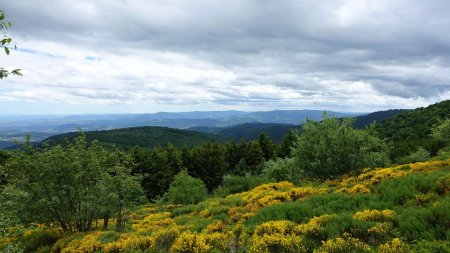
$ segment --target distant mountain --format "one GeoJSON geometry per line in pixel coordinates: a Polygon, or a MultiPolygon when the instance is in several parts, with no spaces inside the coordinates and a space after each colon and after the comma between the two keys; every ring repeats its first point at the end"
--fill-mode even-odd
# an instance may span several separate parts
{"type": "MultiPolygon", "coordinates": [[[[289,129],[301,129],[301,125],[269,123],[260,123],[257,122],[253,123],[247,123],[224,127],[205,127],[201,126],[189,128],[189,130],[197,131],[207,133],[214,133],[226,139],[233,139],[237,140],[244,139],[248,140],[257,139],[262,132],[266,134],[275,141],[279,143],[283,140],[284,136],[288,133],[289,129]]],[[[392,117],[408,110],[388,110],[386,111],[381,111],[354,117],[355,121],[353,125],[356,128],[361,129],[369,125],[374,122],[380,122],[385,119],[392,117]]],[[[322,113],[318,119],[318,115],[312,120],[318,120],[322,119],[322,113]]],[[[278,116],[279,121],[282,116],[278,116]]]]}
{"type": "MultiPolygon", "coordinates": [[[[39,141],[53,135],[76,131],[79,129],[86,131],[103,130],[145,126],[158,126],[183,129],[195,127],[205,127],[210,128],[231,126],[241,124],[258,122],[265,123],[299,124],[309,118],[313,120],[320,120],[323,112],[318,110],[277,110],[275,111],[249,112],[241,111],[180,112],[176,113],[164,112],[150,114],[110,114],[88,115],[52,116],[0,116],[0,141],[6,141],[10,142],[14,139],[23,139],[26,134],[31,134],[34,141],[39,141]]],[[[355,116],[355,113],[327,112],[337,117],[350,116],[355,116]]]]}
{"type": "MultiPolygon", "coordinates": [[[[162,127],[134,127],[132,128],[127,128],[110,130],[90,131],[85,132],[86,138],[88,142],[92,142],[93,140],[97,140],[102,144],[106,146],[110,146],[114,145],[118,147],[129,148],[136,146],[146,147],[150,148],[159,145],[164,146],[170,143],[177,147],[187,146],[190,147],[198,145],[202,143],[210,141],[212,142],[221,141],[221,139],[215,135],[186,130],[177,129],[162,127]]],[[[79,132],[72,132],[68,133],[52,136],[39,143],[46,143],[50,145],[65,144],[75,139],[79,134],[79,132]]]]}

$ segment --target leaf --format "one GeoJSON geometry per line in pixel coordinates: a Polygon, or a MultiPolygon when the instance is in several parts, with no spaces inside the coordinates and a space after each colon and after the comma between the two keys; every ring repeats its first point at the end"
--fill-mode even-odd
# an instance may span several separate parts
{"type": "Polygon", "coordinates": [[[24,76],[23,75],[20,71],[22,70],[20,69],[16,69],[10,72],[12,73],[12,74],[20,76],[24,76]]]}
{"type": "Polygon", "coordinates": [[[4,48],[5,52],[8,56],[10,53],[10,52],[9,48],[5,47],[4,48]]]}

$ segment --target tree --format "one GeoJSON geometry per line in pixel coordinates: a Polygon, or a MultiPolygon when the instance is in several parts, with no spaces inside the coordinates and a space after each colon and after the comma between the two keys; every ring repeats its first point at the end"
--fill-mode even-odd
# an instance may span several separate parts
{"type": "Polygon", "coordinates": [[[205,182],[207,188],[211,191],[216,187],[220,185],[223,176],[226,172],[227,167],[225,153],[225,149],[222,145],[208,142],[200,146],[196,147],[191,150],[191,166],[189,166],[188,171],[193,177],[199,178],[205,182]]]}
{"type": "Polygon", "coordinates": [[[128,165],[127,158],[122,159],[116,152],[112,155],[114,159],[111,158],[109,152],[103,148],[95,141],[88,145],[83,133],[74,142],[65,147],[58,146],[52,147],[45,147],[41,150],[33,149],[29,143],[29,136],[22,150],[15,153],[6,166],[8,186],[11,194],[22,194],[20,198],[14,198],[17,205],[15,209],[22,211],[18,215],[22,223],[41,222],[59,223],[63,230],[72,232],[79,231],[86,231],[92,228],[93,222],[101,218],[107,218],[113,213],[117,218],[121,218],[124,208],[129,207],[132,197],[139,195],[140,189],[136,183],[137,179],[130,175],[127,169],[128,165]]]}
{"type": "Polygon", "coordinates": [[[108,153],[108,159],[106,168],[106,172],[100,182],[102,191],[101,196],[103,202],[101,206],[105,212],[104,217],[104,226],[106,229],[108,222],[109,214],[114,213],[116,218],[116,230],[121,232],[124,228],[126,220],[125,218],[126,210],[146,202],[144,191],[140,184],[140,178],[135,176],[130,176],[131,172],[131,159],[123,152],[118,150],[108,153]]]}
{"type": "Polygon", "coordinates": [[[192,177],[188,174],[186,170],[183,170],[174,177],[174,181],[170,185],[169,189],[165,196],[168,201],[174,204],[195,204],[203,200],[207,197],[207,189],[204,183],[199,179],[192,177]]]}
{"type": "Polygon", "coordinates": [[[264,157],[266,161],[270,160],[274,158],[276,153],[276,147],[275,143],[271,140],[270,139],[266,134],[262,132],[259,137],[259,144],[264,155],[264,157]]]}
{"type": "MultiPolygon", "coordinates": [[[[7,30],[12,27],[12,22],[6,20],[6,16],[4,12],[5,11],[0,10],[0,31],[4,33],[1,36],[1,41],[0,39],[1,46],[7,55],[9,55],[11,46],[15,49],[17,48],[17,44],[13,43],[11,36],[10,38],[6,33],[6,29],[7,30]]],[[[20,71],[20,69],[15,69],[11,71],[6,70],[2,67],[0,67],[0,79],[6,78],[9,75],[17,75],[21,76],[22,75],[20,71]]]]}
{"type": "Polygon", "coordinates": [[[346,173],[355,172],[365,167],[375,167],[387,165],[389,163],[388,154],[388,147],[384,142],[374,135],[373,129],[359,130],[352,129],[352,119],[346,118],[341,122],[336,118],[332,118],[324,114],[322,122],[315,122],[310,120],[302,127],[303,131],[299,136],[293,151],[298,166],[309,176],[323,178],[332,178],[346,173]]]}
{"type": "Polygon", "coordinates": [[[436,140],[440,141],[446,145],[450,145],[450,119],[447,119],[441,123],[433,128],[432,129],[432,138],[433,136],[436,140]]]}
{"type": "Polygon", "coordinates": [[[281,144],[278,156],[282,158],[290,157],[292,154],[292,148],[294,145],[296,140],[296,136],[293,130],[291,128],[284,138],[281,144]]]}

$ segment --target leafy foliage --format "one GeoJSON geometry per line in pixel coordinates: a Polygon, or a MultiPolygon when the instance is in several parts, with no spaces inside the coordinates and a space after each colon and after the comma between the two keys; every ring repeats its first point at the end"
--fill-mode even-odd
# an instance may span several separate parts
{"type": "Polygon", "coordinates": [[[387,147],[382,141],[367,130],[356,130],[352,128],[352,120],[348,118],[341,122],[336,118],[331,118],[324,114],[324,119],[320,122],[308,121],[302,128],[303,132],[299,136],[293,151],[293,155],[297,160],[297,164],[308,176],[324,178],[335,177],[347,173],[354,172],[365,167],[380,167],[388,164],[387,151],[387,147]]]}
{"type": "MultiPolygon", "coordinates": [[[[0,48],[2,48],[7,55],[9,55],[12,42],[12,38],[10,37],[6,34],[6,30],[7,30],[12,27],[12,22],[6,20],[6,16],[4,11],[0,10],[0,30],[3,34],[1,35],[0,44],[0,48]]],[[[22,74],[21,75],[20,69],[15,69],[11,71],[9,71],[1,67],[0,68],[0,79],[2,79],[12,74],[13,75],[17,75],[21,76],[22,74]]],[[[16,50],[17,47],[15,43],[14,42],[13,46],[16,50]]]]}
{"type": "Polygon", "coordinates": [[[170,185],[170,186],[165,196],[170,203],[179,204],[195,204],[203,200],[207,197],[207,190],[204,184],[201,180],[191,177],[184,169],[174,177],[174,181],[170,185]]]}
{"type": "MultiPolygon", "coordinates": [[[[6,166],[7,178],[10,188],[16,189],[10,192],[18,194],[22,193],[21,198],[16,198],[17,204],[11,207],[22,208],[18,218],[23,222],[54,222],[59,224],[64,231],[86,231],[92,228],[94,220],[100,218],[108,219],[113,214],[120,220],[123,209],[137,203],[134,201],[143,192],[137,179],[127,173],[127,158],[120,159],[117,153],[110,154],[95,142],[88,146],[82,134],[75,142],[66,147],[56,146],[38,151],[33,149],[27,141],[23,150],[17,152],[6,166]]],[[[137,202],[143,202],[141,198],[137,202]]]]}
{"type": "MultiPolygon", "coordinates": [[[[208,141],[217,141],[219,139],[213,135],[191,131],[162,127],[134,127],[130,128],[126,128],[110,130],[94,131],[88,131],[84,133],[86,137],[87,142],[90,143],[96,139],[99,143],[108,147],[114,146],[128,149],[137,146],[151,148],[160,145],[164,145],[171,144],[177,147],[187,146],[192,147],[208,141]]],[[[73,141],[79,134],[79,132],[72,132],[50,137],[42,141],[47,144],[52,146],[57,145],[64,145],[73,141]]]]}
{"type": "MultiPolygon", "coordinates": [[[[132,223],[128,229],[120,233],[110,231],[96,230],[85,233],[53,237],[56,230],[49,225],[42,225],[16,231],[17,234],[0,239],[0,250],[17,245],[22,245],[37,252],[44,250],[55,252],[233,252],[445,252],[449,249],[450,221],[448,210],[450,203],[448,184],[444,182],[450,175],[450,160],[445,161],[435,161],[362,171],[359,175],[348,176],[320,183],[303,181],[304,186],[296,186],[290,182],[269,183],[258,186],[248,191],[234,194],[221,198],[210,198],[196,204],[183,205],[161,204],[150,204],[129,214],[132,223]],[[361,193],[347,193],[343,189],[350,189],[355,185],[363,185],[370,191],[361,193]]],[[[184,178],[193,179],[185,172],[181,172],[184,178]]],[[[205,186],[202,191],[206,194],[205,186]]]]}
{"type": "Polygon", "coordinates": [[[419,108],[401,113],[391,118],[382,121],[376,124],[375,129],[380,138],[386,139],[393,143],[393,148],[391,151],[391,159],[395,160],[400,157],[404,157],[421,147],[425,148],[433,157],[437,153],[439,149],[443,147],[443,143],[435,139],[431,136],[433,128],[450,117],[450,100],[447,100],[434,104],[424,108],[419,108]]]}

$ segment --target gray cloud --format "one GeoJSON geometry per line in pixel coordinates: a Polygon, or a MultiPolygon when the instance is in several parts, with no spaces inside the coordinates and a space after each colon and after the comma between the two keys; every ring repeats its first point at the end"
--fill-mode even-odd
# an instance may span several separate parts
{"type": "Polygon", "coordinates": [[[150,100],[157,104],[195,104],[240,105],[245,109],[276,107],[306,107],[320,101],[320,106],[349,110],[368,108],[414,107],[449,98],[450,82],[450,35],[447,31],[450,26],[450,1],[422,1],[400,0],[396,1],[342,0],[337,1],[287,0],[232,0],[228,1],[194,0],[189,1],[161,0],[150,1],[136,0],[59,1],[55,0],[16,0],[2,2],[2,7],[14,22],[13,34],[19,38],[24,51],[12,63],[29,68],[29,79],[9,81],[14,88],[0,90],[0,98],[34,98],[27,90],[32,88],[36,94],[48,94],[47,101],[53,101],[52,95],[60,95],[64,101],[77,103],[113,101],[113,103],[137,104],[150,100]],[[36,75],[31,68],[47,68],[36,75]],[[32,63],[24,63],[29,55],[33,55],[32,63]]]}

